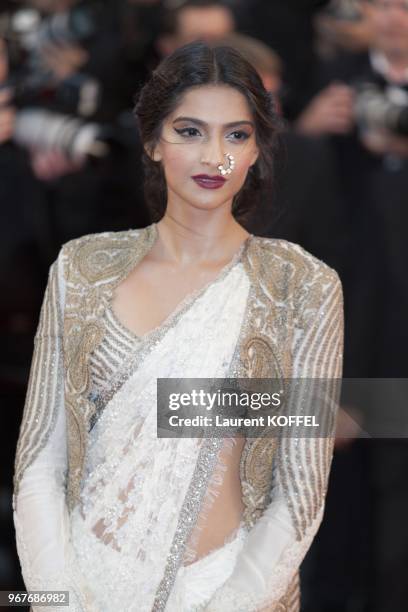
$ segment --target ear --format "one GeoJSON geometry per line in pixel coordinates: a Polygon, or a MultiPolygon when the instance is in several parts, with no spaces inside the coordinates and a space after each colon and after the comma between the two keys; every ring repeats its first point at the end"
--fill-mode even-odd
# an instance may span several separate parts
{"type": "Polygon", "coordinates": [[[256,147],[254,150],[250,165],[251,168],[256,162],[259,156],[259,149],[256,147]]]}
{"type": "Polygon", "coordinates": [[[155,146],[152,146],[148,144],[147,143],[144,147],[146,153],[153,161],[157,162],[161,161],[162,157],[162,156],[159,144],[155,146]]]}

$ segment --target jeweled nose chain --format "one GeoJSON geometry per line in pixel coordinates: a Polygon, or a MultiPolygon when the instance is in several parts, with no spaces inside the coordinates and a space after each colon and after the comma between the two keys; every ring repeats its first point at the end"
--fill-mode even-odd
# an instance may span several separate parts
{"type": "Polygon", "coordinates": [[[235,166],[235,160],[234,156],[228,153],[227,153],[223,155],[226,157],[226,163],[227,165],[223,164],[225,165],[219,164],[218,169],[221,175],[224,176],[231,173],[233,170],[235,166]]]}

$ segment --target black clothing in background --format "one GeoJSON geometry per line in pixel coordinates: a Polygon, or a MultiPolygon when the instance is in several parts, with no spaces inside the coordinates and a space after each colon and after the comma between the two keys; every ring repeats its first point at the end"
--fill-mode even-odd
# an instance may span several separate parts
{"type": "Polygon", "coordinates": [[[59,178],[43,186],[46,191],[50,241],[55,259],[61,245],[68,240],[90,233],[127,230],[147,226],[150,222],[150,214],[143,197],[142,151],[136,130],[130,115],[126,113],[124,122],[120,127],[124,139],[130,140],[128,150],[124,150],[101,162],[89,163],[80,171],[59,178]]]}
{"type": "MultiPolygon", "coordinates": [[[[345,347],[343,375],[347,377],[407,377],[408,363],[405,355],[408,337],[408,282],[405,269],[408,253],[408,243],[405,236],[408,225],[408,160],[388,155],[374,155],[361,144],[357,128],[351,135],[332,137],[326,140],[336,177],[336,198],[342,209],[341,217],[346,229],[346,248],[340,247],[341,259],[338,269],[343,285],[345,305],[345,347]]],[[[407,608],[406,571],[408,564],[408,540],[406,527],[408,448],[407,440],[382,439],[364,440],[360,439],[335,452],[330,478],[324,521],[302,567],[303,608],[305,612],[405,612],[407,608]]],[[[385,80],[373,71],[367,53],[357,56],[345,55],[335,62],[324,67],[322,88],[334,79],[353,85],[362,80],[370,80],[385,88],[385,80]]],[[[383,403],[382,409],[389,414],[393,407],[392,393],[383,403]]],[[[307,248],[307,236],[300,243],[307,248]]],[[[294,174],[291,179],[296,183],[299,175],[294,174]]],[[[302,226],[304,214],[297,219],[302,226]]]]}
{"type": "Polygon", "coordinates": [[[293,0],[255,0],[250,2],[246,2],[238,15],[238,30],[261,40],[267,44],[280,56],[284,63],[284,87],[282,93],[282,103],[285,116],[291,120],[297,116],[316,91],[317,65],[317,59],[314,48],[314,40],[313,17],[318,9],[328,3],[328,0],[304,0],[300,2],[293,0]]]}
{"type": "Polygon", "coordinates": [[[0,145],[0,202],[1,218],[0,229],[1,233],[0,248],[0,333],[2,350],[0,368],[0,380],[3,385],[25,385],[32,351],[32,342],[47,276],[46,264],[49,254],[46,247],[42,249],[47,237],[45,232],[46,222],[44,218],[45,197],[41,185],[33,175],[25,152],[10,143],[0,145]]]}
{"type": "MultiPolygon", "coordinates": [[[[406,262],[408,258],[408,242],[405,235],[408,224],[408,158],[399,158],[389,155],[377,155],[370,152],[360,143],[357,129],[350,136],[333,138],[333,150],[336,158],[345,209],[348,220],[350,243],[348,258],[348,273],[345,278],[346,336],[344,376],[366,377],[408,377],[408,362],[406,358],[406,348],[408,341],[408,281],[406,273],[406,262]]],[[[384,88],[388,85],[383,77],[372,69],[367,53],[356,56],[345,55],[334,62],[325,66],[322,72],[325,84],[335,79],[354,85],[362,81],[371,81],[384,88]]]]}
{"type": "Polygon", "coordinates": [[[344,214],[343,202],[341,198],[335,158],[329,139],[325,138],[312,139],[288,130],[281,135],[280,151],[277,156],[273,191],[269,200],[264,202],[260,210],[256,210],[246,225],[248,231],[263,236],[285,239],[299,244],[314,255],[335,269],[341,277],[345,274],[345,257],[348,247],[347,221],[344,214]]]}

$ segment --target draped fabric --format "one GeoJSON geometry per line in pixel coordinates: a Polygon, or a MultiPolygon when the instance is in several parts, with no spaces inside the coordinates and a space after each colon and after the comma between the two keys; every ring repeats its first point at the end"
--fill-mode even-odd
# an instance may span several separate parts
{"type": "MultiPolygon", "coordinates": [[[[69,590],[71,612],[109,612],[117,608],[129,612],[194,612],[261,612],[299,612],[299,568],[321,521],[332,453],[334,412],[327,439],[282,439],[278,449],[269,440],[246,440],[239,467],[231,468],[238,444],[236,439],[157,439],[156,434],[156,378],[191,378],[235,376],[268,377],[278,369],[284,376],[334,378],[341,377],[343,330],[342,292],[337,273],[298,246],[286,241],[251,237],[213,282],[190,294],[159,327],[142,337],[135,336],[118,321],[110,306],[113,284],[124,278],[152,244],[157,232],[154,225],[142,230],[91,235],[66,244],[51,268],[35,340],[32,366],[17,450],[13,505],[18,553],[27,590],[69,590]],[[240,481],[245,512],[236,526],[215,549],[199,559],[198,547],[212,511],[230,483],[240,481]],[[78,503],[72,496],[68,481],[79,483],[78,503]],[[80,426],[72,428],[72,416],[80,426]]],[[[61,607],[35,605],[34,611],[57,612],[61,607]]],[[[224,519],[222,509],[216,520],[222,526],[224,519]]]]}
{"type": "MultiPolygon", "coordinates": [[[[79,564],[93,588],[100,610],[112,610],[120,592],[122,610],[148,611],[152,609],[178,523],[181,507],[194,473],[202,440],[197,438],[157,439],[156,378],[221,378],[226,375],[232,359],[244,311],[249,283],[241,267],[236,266],[222,281],[212,283],[208,289],[164,335],[140,364],[136,353],[143,348],[143,340],[132,357],[137,367],[104,408],[91,433],[80,506],[75,509],[72,518],[72,536],[79,564]]],[[[215,475],[221,475],[220,467],[215,466],[215,475]]],[[[219,478],[210,485],[213,490],[219,478]]]]}

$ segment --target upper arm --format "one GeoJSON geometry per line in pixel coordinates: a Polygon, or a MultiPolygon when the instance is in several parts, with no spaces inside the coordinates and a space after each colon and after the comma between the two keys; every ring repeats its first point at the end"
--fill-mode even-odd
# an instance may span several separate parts
{"type": "Polygon", "coordinates": [[[41,308],[39,320],[34,340],[34,346],[27,389],[17,445],[15,462],[13,503],[16,503],[22,477],[26,469],[37,460],[43,462],[47,459],[52,462],[55,470],[65,471],[67,460],[65,426],[63,356],[62,351],[62,326],[63,308],[62,293],[64,285],[61,275],[61,256],[51,265],[41,308]]]}

